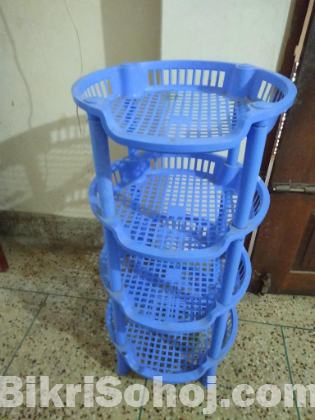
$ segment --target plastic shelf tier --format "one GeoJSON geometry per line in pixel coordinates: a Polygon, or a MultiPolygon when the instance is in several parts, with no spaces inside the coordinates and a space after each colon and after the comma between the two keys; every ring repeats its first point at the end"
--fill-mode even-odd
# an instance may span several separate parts
{"type": "MultiPolygon", "coordinates": [[[[153,327],[156,331],[165,332],[197,332],[204,328],[210,327],[218,316],[228,309],[219,303],[224,266],[226,261],[225,255],[216,259],[197,262],[169,262],[130,255],[121,248],[120,253],[121,276],[123,287],[119,292],[112,292],[110,288],[110,282],[106,252],[104,248],[100,258],[100,272],[103,283],[110,296],[121,305],[122,310],[131,320],[140,324],[149,329],[153,327]]],[[[230,307],[235,306],[244,294],[248,286],[251,274],[250,263],[247,252],[243,249],[238,270],[235,274],[234,287],[230,307]]]]}
{"type": "Polygon", "coordinates": [[[296,92],[294,84],[283,76],[245,64],[192,61],[164,61],[128,64],[99,71],[83,77],[74,84],[72,91],[75,103],[88,113],[96,176],[90,185],[89,198],[92,210],[103,226],[105,243],[100,259],[100,272],[103,283],[110,296],[106,314],[107,329],[117,351],[117,369],[119,374],[126,374],[130,368],[141,375],[152,379],[155,375],[162,376],[164,382],[179,383],[199,379],[208,387],[207,376],[214,376],[217,364],[231,348],[237,332],[237,315],[235,306],[245,293],[251,277],[251,268],[248,255],[243,246],[245,236],[261,224],[269,205],[269,193],[259,174],[266,136],[281,113],[292,105],[296,92]],[[128,147],[128,157],[110,164],[108,137],[128,147]],[[244,164],[238,163],[240,143],[247,136],[244,164]]]}
{"type": "MultiPolygon", "coordinates": [[[[198,333],[162,333],[156,332],[151,329],[145,328],[127,319],[125,321],[126,334],[127,340],[125,345],[116,346],[118,350],[126,359],[129,366],[136,372],[143,376],[151,379],[155,376],[162,376],[164,381],[170,383],[181,383],[196,380],[213,367],[225,356],[231,347],[236,337],[238,322],[236,309],[232,308],[229,312],[219,356],[216,360],[212,360],[208,355],[211,346],[213,325],[207,329],[199,331],[198,333]]],[[[110,300],[107,307],[106,316],[107,329],[112,340],[115,344],[115,325],[112,306],[112,301],[110,300]]]]}
{"type": "Polygon", "coordinates": [[[279,114],[291,106],[296,92],[294,84],[281,75],[245,64],[241,65],[228,63],[193,61],[159,61],[153,62],[128,64],[99,71],[84,77],[74,84],[72,91],[76,104],[88,112],[99,117],[107,134],[117,142],[136,149],[164,152],[204,152],[224,150],[234,147],[246,136],[252,124],[265,120],[271,128],[279,114]]]}
{"type": "Polygon", "coordinates": [[[116,216],[112,218],[102,218],[97,179],[91,183],[89,195],[92,209],[97,218],[113,231],[119,244],[133,253],[165,259],[179,259],[216,257],[222,255],[231,241],[242,237],[257,227],[266,214],[269,204],[269,192],[260,178],[256,184],[256,192],[253,200],[249,222],[244,230],[233,228],[232,217],[236,208],[242,169],[240,164],[232,166],[226,164],[226,159],[222,156],[212,154],[182,155],[171,156],[163,154],[143,153],[140,158],[132,160],[128,158],[119,160],[112,165],[112,174],[115,198],[116,216]]]}

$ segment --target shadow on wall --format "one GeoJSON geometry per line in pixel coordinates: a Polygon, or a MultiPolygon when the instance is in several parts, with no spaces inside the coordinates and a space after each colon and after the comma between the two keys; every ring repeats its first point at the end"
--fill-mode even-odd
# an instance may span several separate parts
{"type": "Polygon", "coordinates": [[[10,44],[17,69],[24,84],[29,105],[28,130],[17,135],[0,142],[0,209],[28,212],[44,213],[78,217],[93,217],[88,202],[88,186],[94,175],[93,162],[87,123],[82,124],[82,131],[80,132],[77,117],[68,118],[65,116],[56,122],[33,128],[31,123],[34,106],[31,95],[31,90],[23,71],[12,36],[3,13],[0,7],[0,17],[10,44]]]}
{"type": "Polygon", "coordinates": [[[152,1],[144,0],[137,0],[133,1],[125,0],[103,0],[101,3],[103,24],[104,40],[106,63],[106,67],[117,65],[126,62],[148,61],[160,59],[161,27],[161,18],[162,0],[156,0],[152,1]]]}
{"type": "MultiPolygon", "coordinates": [[[[89,185],[95,174],[87,121],[83,122],[81,117],[81,133],[76,116],[31,129],[0,143],[0,157],[1,161],[0,176],[1,182],[0,186],[1,210],[19,210],[33,212],[35,207],[37,213],[50,213],[75,217],[93,217],[88,201],[88,191],[89,185]],[[37,201],[35,206],[33,201],[37,201]]],[[[126,154],[116,145],[112,150],[111,157],[112,161],[126,154]]]]}
{"type": "Polygon", "coordinates": [[[31,96],[31,91],[28,83],[24,73],[22,67],[18,58],[18,54],[16,48],[12,35],[10,31],[5,17],[1,8],[0,6],[0,18],[2,22],[3,26],[3,27],[8,38],[10,46],[12,50],[13,56],[13,58],[16,64],[16,67],[20,76],[23,81],[25,87],[27,99],[29,104],[28,126],[31,127],[31,122],[33,114],[33,104],[31,96]]]}
{"type": "MultiPolygon", "coordinates": [[[[86,116],[81,116],[81,132],[76,115],[67,119],[65,115],[61,119],[52,123],[32,128],[31,123],[33,111],[40,105],[32,102],[31,91],[20,65],[13,40],[8,28],[5,24],[16,64],[25,85],[30,106],[30,114],[28,120],[29,129],[20,134],[2,141],[0,145],[0,175],[1,179],[0,192],[0,209],[28,212],[47,213],[75,217],[93,217],[88,202],[88,185],[94,176],[94,168],[90,141],[86,116]]],[[[155,0],[151,2],[144,0],[102,0],[101,4],[106,62],[106,67],[128,62],[156,60],[160,59],[161,22],[161,0],[155,0]]],[[[111,162],[127,154],[126,147],[111,142],[111,162]]]]}

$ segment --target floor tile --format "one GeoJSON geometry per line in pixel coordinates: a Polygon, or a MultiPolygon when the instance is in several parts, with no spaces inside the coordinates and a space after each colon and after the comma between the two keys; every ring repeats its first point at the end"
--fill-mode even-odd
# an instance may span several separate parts
{"type": "MultiPolygon", "coordinates": [[[[315,347],[315,331],[307,331],[295,329],[284,328],[284,333],[287,352],[292,376],[293,384],[300,384],[306,386],[310,384],[315,384],[315,363],[314,359],[315,347]]],[[[299,409],[301,420],[313,420],[315,417],[315,407],[310,407],[310,400],[307,396],[306,407],[299,407],[299,409]]]]}
{"type": "MultiPolygon", "coordinates": [[[[0,374],[4,372],[8,365],[15,351],[18,347],[31,324],[42,303],[45,299],[45,295],[16,291],[4,290],[0,290],[0,323],[1,327],[0,342],[0,374]]],[[[0,274],[1,279],[2,274],[0,274]]]]}
{"type": "Polygon", "coordinates": [[[277,324],[287,326],[292,326],[315,329],[315,297],[309,296],[268,295],[257,295],[250,293],[246,293],[241,302],[237,305],[238,313],[240,319],[277,324]]]}
{"type": "Polygon", "coordinates": [[[26,243],[19,243],[14,240],[7,240],[2,243],[10,268],[6,273],[2,273],[0,277],[0,287],[12,287],[19,289],[61,294],[82,297],[107,299],[108,296],[102,284],[99,273],[98,264],[100,250],[86,250],[75,248],[40,246],[29,245],[26,243]]]}
{"type": "MultiPolygon", "coordinates": [[[[154,407],[152,397],[143,408],[141,420],[158,418],[167,419],[180,419],[187,420],[199,418],[212,419],[268,419],[272,420],[276,419],[293,420],[297,419],[296,407],[285,409],[283,399],[278,406],[267,408],[262,406],[256,401],[249,408],[242,408],[235,405],[232,400],[232,391],[237,384],[248,384],[256,391],[261,386],[269,383],[279,387],[283,396],[283,388],[285,383],[290,383],[290,378],[287,366],[286,359],[280,327],[240,322],[238,334],[235,343],[226,358],[218,365],[217,374],[217,406],[215,414],[209,415],[203,415],[203,410],[207,405],[206,401],[197,407],[185,407],[177,397],[177,408],[167,408],[164,403],[162,408],[154,407]],[[221,399],[231,399],[229,408],[220,406],[221,399]]],[[[152,381],[147,381],[147,386],[151,395],[153,396],[152,381]]],[[[177,396],[184,385],[178,385],[176,388],[177,396]]],[[[202,385],[197,380],[196,385],[202,385]]]]}
{"type": "MultiPolygon", "coordinates": [[[[13,376],[19,376],[25,385],[25,376],[36,376],[37,384],[40,376],[50,376],[50,389],[55,384],[84,384],[84,376],[94,376],[94,382],[104,376],[115,376],[121,380],[121,384],[116,387],[123,392],[131,383],[144,384],[145,379],[131,372],[127,376],[119,377],[116,373],[116,351],[110,340],[104,324],[104,313],[106,304],[103,302],[63,297],[54,297],[50,296],[41,311],[6,375],[13,376]]],[[[117,407],[105,408],[94,402],[94,407],[83,407],[83,397],[78,393],[76,399],[76,407],[57,408],[51,403],[50,408],[39,408],[39,397],[37,396],[37,407],[33,408],[23,406],[14,408],[1,408],[0,417],[8,419],[26,418],[37,419],[53,419],[72,418],[79,419],[83,418],[92,419],[103,418],[138,419],[139,408],[131,407],[122,401],[117,407]]],[[[60,398],[65,402],[65,385],[59,391],[60,398]]],[[[37,385],[37,395],[40,388],[37,385]]]]}

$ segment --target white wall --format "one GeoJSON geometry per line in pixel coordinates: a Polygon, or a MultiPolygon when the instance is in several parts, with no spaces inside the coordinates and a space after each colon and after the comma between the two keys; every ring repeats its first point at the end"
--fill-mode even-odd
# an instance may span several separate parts
{"type": "MultiPolygon", "coordinates": [[[[162,31],[161,52],[162,59],[187,59],[225,61],[243,63],[247,63],[271,70],[277,70],[285,32],[289,25],[291,0],[191,0],[187,1],[177,0],[163,0],[162,15],[162,31]]],[[[244,138],[240,148],[239,160],[243,163],[246,142],[244,138]]],[[[227,155],[224,152],[219,154],[227,155]]]]}
{"type": "Polygon", "coordinates": [[[0,106],[1,124],[1,138],[0,149],[1,169],[0,200],[1,208],[25,211],[80,216],[90,216],[90,211],[87,204],[87,186],[93,174],[90,146],[87,138],[81,139],[77,128],[76,111],[70,92],[71,85],[81,75],[105,66],[105,58],[99,2],[91,0],[78,1],[68,0],[69,9],[79,30],[82,55],[82,73],[79,46],[75,30],[64,1],[36,0],[20,0],[18,3],[14,1],[4,1],[0,3],[1,10],[0,31],[1,58],[0,76],[2,81],[0,106]]]}
{"type": "Polygon", "coordinates": [[[290,6],[292,0],[190,0],[186,1],[178,0],[163,0],[162,17],[162,59],[198,59],[248,63],[271,70],[276,70],[277,64],[290,6]]]}
{"type": "MultiPolygon", "coordinates": [[[[70,92],[71,85],[79,76],[103,67],[130,61],[176,58],[206,59],[247,62],[275,70],[290,4],[288,0],[163,0],[162,29],[161,24],[161,5],[159,0],[56,0],[0,0],[0,51],[1,55],[0,74],[1,86],[0,119],[0,208],[4,209],[82,217],[92,217],[87,198],[88,185],[94,174],[93,165],[85,115],[80,110],[82,135],[79,130],[75,107],[70,92]]],[[[124,147],[111,143],[111,155],[113,160],[126,154],[124,147]]]]}
{"type": "MultiPolygon", "coordinates": [[[[79,131],[75,105],[70,92],[71,86],[81,75],[126,61],[159,59],[160,46],[160,2],[149,3],[145,0],[31,0],[0,0],[0,49],[1,59],[0,70],[1,90],[0,113],[0,209],[56,214],[78,217],[92,217],[87,195],[89,184],[94,175],[93,164],[85,114],[80,111],[83,139],[79,131]],[[141,26],[143,20],[147,25],[141,26]]],[[[126,155],[126,148],[111,142],[111,159],[115,160],[126,155]]]]}

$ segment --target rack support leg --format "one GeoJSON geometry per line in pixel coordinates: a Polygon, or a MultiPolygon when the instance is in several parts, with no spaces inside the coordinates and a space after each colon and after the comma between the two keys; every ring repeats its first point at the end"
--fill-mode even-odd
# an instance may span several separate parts
{"type": "Polygon", "coordinates": [[[238,161],[240,146],[241,145],[238,145],[228,151],[227,162],[228,165],[233,165],[231,166],[237,165],[238,161]]]}
{"type": "Polygon", "coordinates": [[[241,230],[246,227],[249,219],[258,178],[268,131],[268,126],[267,122],[262,122],[253,125],[248,134],[241,181],[242,188],[239,192],[236,208],[233,218],[233,225],[241,230]]]}
{"type": "MultiPolygon", "coordinates": [[[[233,225],[241,230],[246,227],[249,219],[255,192],[267,134],[268,132],[268,125],[266,121],[252,125],[247,137],[247,143],[241,181],[242,188],[239,193],[237,204],[233,219],[233,225]]],[[[235,281],[240,261],[244,239],[233,241],[227,251],[227,255],[226,259],[227,263],[224,270],[219,301],[222,305],[227,305],[230,303],[235,285],[235,281]]],[[[209,356],[214,359],[218,358],[221,352],[229,314],[227,312],[216,319],[213,331],[213,338],[209,352],[209,356]]],[[[234,148],[229,151],[227,163],[231,165],[237,164],[239,148],[234,148]]],[[[206,374],[201,380],[204,385],[206,379],[206,374]]]]}
{"type": "MultiPolygon", "coordinates": [[[[115,206],[111,172],[110,156],[109,149],[108,138],[102,127],[100,120],[96,117],[89,115],[89,124],[91,139],[96,174],[100,199],[100,204],[103,217],[109,218],[115,216],[115,206]]],[[[119,247],[111,231],[103,226],[106,253],[108,258],[110,285],[112,291],[116,292],[121,290],[122,285],[121,280],[119,247]]],[[[126,339],[125,322],[125,317],[120,307],[117,303],[113,302],[113,308],[116,336],[116,344],[120,345],[124,344],[126,339]]],[[[117,372],[122,375],[128,373],[129,367],[121,354],[117,351],[117,372]]]]}

